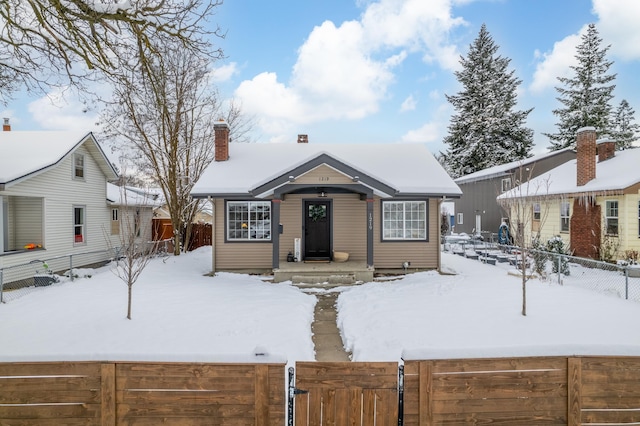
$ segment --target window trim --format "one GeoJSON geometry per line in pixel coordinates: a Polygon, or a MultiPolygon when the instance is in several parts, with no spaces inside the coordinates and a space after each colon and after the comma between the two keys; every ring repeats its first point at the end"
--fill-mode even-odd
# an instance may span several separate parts
{"type": "Polygon", "coordinates": [[[462,225],[464,221],[463,222],[464,216],[462,212],[458,213],[457,214],[457,223],[458,225],[462,225]]]}
{"type": "Polygon", "coordinates": [[[73,179],[81,180],[85,180],[85,155],[80,153],[73,153],[73,168],[72,173],[73,179]],[[81,164],[77,164],[79,159],[81,164]],[[80,172],[80,174],[77,173],[80,172]]]}
{"type": "Polygon", "coordinates": [[[272,243],[273,239],[273,205],[272,201],[268,200],[225,200],[225,208],[224,212],[225,216],[224,223],[224,234],[225,242],[232,243],[272,243]],[[243,204],[241,203],[247,204],[248,210],[250,212],[250,204],[262,204],[268,206],[269,210],[269,237],[261,239],[252,239],[249,230],[248,238],[230,238],[229,234],[230,230],[229,223],[229,206],[235,204],[243,204]]]}
{"type": "Polygon", "coordinates": [[[117,208],[112,208],[111,213],[111,235],[119,235],[120,233],[119,209],[117,208]]]}
{"type": "Polygon", "coordinates": [[[508,191],[512,189],[511,187],[512,181],[511,177],[507,177],[509,178],[502,178],[501,181],[501,192],[503,193],[508,191]]]}
{"type": "Polygon", "coordinates": [[[570,232],[570,227],[571,209],[570,202],[568,201],[560,201],[560,210],[559,214],[560,218],[560,232],[562,233],[566,233],[570,232]],[[563,215],[563,206],[566,205],[566,216],[563,215]],[[566,229],[563,228],[563,220],[566,220],[566,229]]]}
{"type": "Polygon", "coordinates": [[[73,209],[73,243],[75,245],[85,245],[87,241],[87,237],[86,233],[87,227],[87,223],[86,206],[82,205],[73,205],[72,209],[73,209]],[[76,221],[76,210],[81,210],[81,223],[78,224],[76,221]],[[81,231],[79,235],[76,232],[76,228],[80,227],[81,231]],[[79,240],[78,235],[80,238],[79,240]]]}
{"type": "Polygon", "coordinates": [[[619,236],[619,204],[618,200],[605,200],[605,213],[604,217],[605,219],[605,235],[612,236],[619,236]],[[614,233],[609,233],[609,219],[615,219],[616,223],[615,227],[617,231],[614,233]],[[610,210],[614,210],[610,205],[615,202],[615,216],[611,215],[610,217],[610,210]]]}
{"type": "Polygon", "coordinates": [[[536,222],[540,222],[541,218],[541,203],[537,202],[534,202],[532,208],[532,221],[536,222]]]}
{"type": "Polygon", "coordinates": [[[382,242],[429,242],[429,205],[428,200],[420,199],[404,199],[406,200],[398,199],[393,199],[391,200],[383,200],[380,204],[380,238],[382,242]],[[392,238],[385,237],[385,204],[393,204],[391,203],[403,204],[403,230],[406,234],[406,227],[404,227],[406,223],[406,205],[409,203],[420,203],[424,205],[424,237],[414,238],[408,238],[404,237],[400,238],[396,237],[392,238]]]}

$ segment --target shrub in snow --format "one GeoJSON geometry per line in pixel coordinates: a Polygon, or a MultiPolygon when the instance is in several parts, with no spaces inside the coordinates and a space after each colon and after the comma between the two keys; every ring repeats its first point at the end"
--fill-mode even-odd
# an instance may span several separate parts
{"type": "Polygon", "coordinates": [[[549,257],[548,253],[546,251],[546,246],[542,244],[539,234],[533,238],[531,246],[531,254],[533,259],[535,272],[542,278],[546,278],[546,264],[549,257]]]}
{"type": "Polygon", "coordinates": [[[560,272],[566,276],[570,275],[570,273],[567,256],[565,255],[570,255],[568,248],[560,236],[555,236],[547,241],[546,250],[551,253],[556,254],[556,256],[550,255],[550,259],[552,260],[552,270],[554,274],[560,272]],[[560,255],[564,255],[566,256],[558,256],[560,255]]]}

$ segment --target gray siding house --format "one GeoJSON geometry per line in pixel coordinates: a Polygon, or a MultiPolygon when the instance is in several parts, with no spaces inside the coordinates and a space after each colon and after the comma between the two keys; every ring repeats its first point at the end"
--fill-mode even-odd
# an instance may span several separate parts
{"type": "Polygon", "coordinates": [[[444,198],[461,196],[461,191],[423,144],[309,144],[306,135],[299,135],[298,143],[268,144],[229,144],[229,128],[224,121],[215,124],[216,158],[192,189],[192,197],[211,200],[213,208],[213,271],[276,270],[292,256],[301,262],[334,261],[334,253],[349,253],[349,261],[366,263],[368,268],[400,269],[409,262],[412,269],[438,269],[440,265],[440,229],[438,224],[440,205],[444,198]]]}
{"type": "Polygon", "coordinates": [[[505,221],[506,215],[503,209],[496,201],[496,197],[516,186],[519,180],[526,180],[534,178],[566,162],[576,158],[576,151],[570,147],[564,149],[550,152],[530,157],[526,159],[492,167],[455,179],[455,183],[459,186],[463,194],[460,198],[455,200],[455,210],[454,233],[481,234],[486,240],[491,238],[491,235],[497,233],[501,223],[505,221]]]}

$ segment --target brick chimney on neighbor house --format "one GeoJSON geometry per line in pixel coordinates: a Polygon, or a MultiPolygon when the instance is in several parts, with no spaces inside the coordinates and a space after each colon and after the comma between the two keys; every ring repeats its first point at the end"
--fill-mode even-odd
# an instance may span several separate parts
{"type": "Polygon", "coordinates": [[[598,141],[597,143],[598,163],[609,159],[615,156],[615,149],[616,145],[614,141],[608,138],[598,141]]]}
{"type": "Polygon", "coordinates": [[[214,123],[215,153],[214,157],[215,161],[227,161],[229,157],[229,127],[226,121],[221,119],[214,123]]]}
{"type": "Polygon", "coordinates": [[[3,131],[11,131],[11,127],[9,122],[9,118],[4,118],[3,127],[3,131]]]}
{"type": "Polygon", "coordinates": [[[596,132],[594,127],[585,127],[578,129],[577,134],[576,151],[577,149],[577,186],[582,186],[592,180],[596,177],[596,132]]]}
{"type": "Polygon", "coordinates": [[[306,134],[299,134],[298,136],[297,143],[308,143],[308,135],[306,134]]]}

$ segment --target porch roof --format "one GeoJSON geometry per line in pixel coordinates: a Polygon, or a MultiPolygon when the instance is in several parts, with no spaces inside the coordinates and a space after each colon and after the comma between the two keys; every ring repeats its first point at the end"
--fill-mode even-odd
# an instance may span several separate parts
{"type": "Polygon", "coordinates": [[[232,143],[229,147],[229,160],[211,163],[191,191],[195,198],[234,196],[269,196],[291,176],[295,179],[321,163],[328,165],[370,188],[376,194],[384,197],[393,196],[437,196],[458,197],[462,194],[459,188],[424,145],[418,144],[317,144],[313,143],[279,144],[256,144],[232,143]]]}
{"type": "Polygon", "coordinates": [[[91,132],[81,131],[6,131],[0,133],[0,187],[15,183],[27,177],[37,174],[54,166],[81,145],[87,143],[87,148],[98,163],[107,179],[114,179],[118,175],[91,132]]]}

